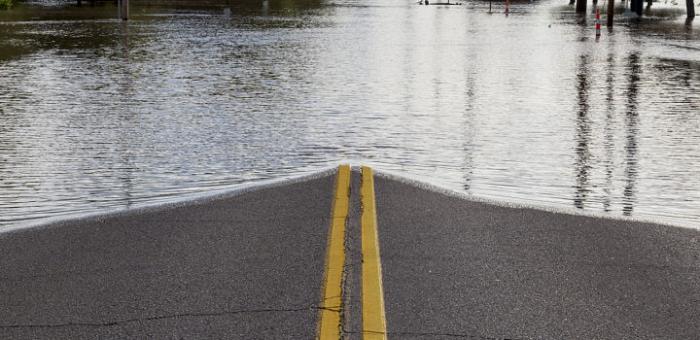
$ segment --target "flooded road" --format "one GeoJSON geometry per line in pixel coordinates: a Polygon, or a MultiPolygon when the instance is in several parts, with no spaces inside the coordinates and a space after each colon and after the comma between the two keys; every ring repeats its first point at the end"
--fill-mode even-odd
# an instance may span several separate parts
{"type": "Polygon", "coordinates": [[[405,174],[478,196],[547,206],[607,212],[611,215],[652,218],[699,228],[700,224],[700,21],[686,26],[683,7],[655,2],[659,17],[636,23],[619,16],[615,29],[596,41],[592,17],[583,22],[564,1],[515,2],[507,18],[498,2],[489,15],[488,2],[467,2],[462,6],[418,6],[409,1],[268,1],[225,7],[134,7],[129,23],[118,22],[114,5],[74,7],[26,5],[0,13],[0,228],[46,217],[131,207],[176,199],[192,194],[270,178],[307,173],[347,160],[405,174]]]}

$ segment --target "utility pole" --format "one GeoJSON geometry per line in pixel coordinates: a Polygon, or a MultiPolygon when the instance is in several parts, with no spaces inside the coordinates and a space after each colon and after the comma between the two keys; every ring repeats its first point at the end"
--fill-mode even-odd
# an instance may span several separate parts
{"type": "Polygon", "coordinates": [[[587,0],[576,0],[576,13],[586,13],[587,4],[587,0]]]}
{"type": "Polygon", "coordinates": [[[129,19],[129,0],[119,0],[119,8],[120,18],[125,21],[129,19]]]}
{"type": "Polygon", "coordinates": [[[692,20],[695,16],[695,8],[694,1],[692,0],[686,0],[687,12],[687,18],[692,20]]]}
{"type": "Polygon", "coordinates": [[[631,10],[634,12],[641,18],[643,14],[643,0],[631,0],[631,10]]]}

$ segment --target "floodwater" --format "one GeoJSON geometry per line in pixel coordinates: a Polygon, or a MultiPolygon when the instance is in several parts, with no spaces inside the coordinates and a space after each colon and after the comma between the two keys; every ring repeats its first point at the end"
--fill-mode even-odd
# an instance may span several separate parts
{"type": "Polygon", "coordinates": [[[272,0],[194,7],[134,6],[131,22],[115,21],[117,11],[112,2],[94,7],[33,3],[0,13],[0,229],[42,218],[131,207],[167,201],[238,184],[310,172],[348,160],[404,174],[478,196],[552,207],[571,208],[656,219],[694,227],[700,226],[700,21],[686,24],[682,4],[655,2],[651,17],[637,23],[619,14],[615,29],[596,40],[592,16],[578,17],[564,1],[514,2],[507,17],[500,2],[494,2],[492,14],[486,1],[465,1],[463,6],[419,6],[410,1],[272,0]]]}

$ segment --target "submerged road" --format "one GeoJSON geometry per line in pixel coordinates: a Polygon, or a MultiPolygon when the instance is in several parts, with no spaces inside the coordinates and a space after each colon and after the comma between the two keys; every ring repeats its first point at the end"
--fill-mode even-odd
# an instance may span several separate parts
{"type": "Polygon", "coordinates": [[[639,222],[580,216],[477,202],[454,195],[447,195],[362,169],[362,173],[341,166],[339,173],[183,204],[62,222],[35,228],[0,233],[0,338],[5,339],[298,339],[319,338],[382,339],[695,339],[700,337],[700,231],[639,222]]]}

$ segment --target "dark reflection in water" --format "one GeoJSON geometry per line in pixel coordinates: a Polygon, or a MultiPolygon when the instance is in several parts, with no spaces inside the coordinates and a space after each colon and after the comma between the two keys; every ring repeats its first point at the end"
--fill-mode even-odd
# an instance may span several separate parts
{"type": "Polygon", "coordinates": [[[575,207],[583,210],[588,193],[588,186],[590,166],[590,160],[589,139],[591,136],[589,113],[589,81],[588,79],[590,59],[589,55],[583,55],[579,57],[579,66],[577,76],[577,88],[578,104],[576,132],[576,155],[577,157],[575,166],[576,170],[576,191],[573,202],[575,207]]]}
{"type": "MultiPolygon", "coordinates": [[[[118,177],[122,192],[124,208],[131,208],[134,204],[134,180],[137,175],[134,170],[137,169],[132,152],[130,150],[131,144],[128,135],[118,135],[116,137],[116,152],[119,156],[117,165],[112,167],[118,172],[114,175],[118,177]]],[[[119,82],[118,93],[125,94],[119,99],[124,102],[128,102],[131,95],[137,92],[134,85],[135,79],[139,75],[131,75],[127,73],[123,80],[119,82]]],[[[130,45],[130,35],[128,23],[122,22],[120,25],[120,30],[122,50],[122,58],[127,62],[129,61],[130,45]]],[[[139,130],[138,122],[138,118],[133,112],[127,111],[118,119],[123,130],[139,130]]]]}
{"type": "Polygon", "coordinates": [[[330,1],[182,1],[171,7],[151,1],[149,6],[135,6],[130,22],[115,21],[116,9],[112,3],[94,6],[26,6],[0,13],[0,228],[23,220],[164,202],[191,194],[259,180],[309,172],[347,160],[372,164],[379,168],[403,172],[459,190],[496,199],[648,217],[694,225],[700,223],[700,180],[695,172],[700,166],[700,29],[685,26],[682,17],[636,23],[621,23],[596,42],[591,25],[579,25],[580,17],[558,1],[513,3],[510,17],[488,15],[488,3],[468,2],[463,6],[418,6],[397,0],[370,3],[351,0],[330,1]]]}
{"type": "MultiPolygon", "coordinates": [[[[478,108],[476,105],[477,88],[478,86],[476,78],[477,71],[474,68],[476,63],[467,63],[464,67],[464,93],[463,91],[464,105],[462,119],[464,122],[464,138],[463,142],[464,156],[463,168],[464,170],[464,182],[463,189],[468,192],[470,191],[472,179],[474,175],[473,172],[477,166],[474,162],[474,157],[473,157],[475,145],[475,112],[478,108]]],[[[464,58],[468,60],[477,60],[479,57],[475,51],[468,51],[464,58]]],[[[477,29],[475,21],[468,21],[466,29],[473,30],[477,29]]]]}
{"type": "Polygon", "coordinates": [[[639,53],[634,52],[628,59],[629,75],[629,85],[627,93],[628,102],[626,106],[627,110],[625,118],[626,128],[626,142],[625,149],[626,153],[625,172],[626,182],[624,190],[623,211],[624,215],[631,215],[634,208],[636,191],[635,185],[638,171],[637,152],[638,148],[637,143],[639,113],[637,109],[638,105],[638,97],[640,76],[641,70],[639,53]]]}
{"type": "Polygon", "coordinates": [[[615,93],[615,77],[614,70],[616,69],[615,64],[615,58],[614,54],[609,54],[607,58],[607,72],[605,81],[606,85],[606,95],[605,100],[606,104],[605,117],[604,146],[605,160],[605,178],[603,206],[604,211],[608,212],[611,211],[613,188],[614,164],[614,146],[615,148],[614,137],[615,93]]]}
{"type": "Polygon", "coordinates": [[[122,39],[121,44],[122,42],[123,57],[128,63],[129,57],[129,27],[128,23],[124,22],[122,22],[120,26],[120,32],[122,39]]]}
{"type": "Polygon", "coordinates": [[[464,98],[465,96],[465,107],[463,117],[465,123],[464,152],[464,190],[468,192],[469,191],[473,175],[473,170],[476,166],[473,162],[474,135],[473,127],[474,125],[474,102],[475,98],[476,84],[473,78],[474,71],[470,68],[466,70],[466,80],[464,98]]]}

